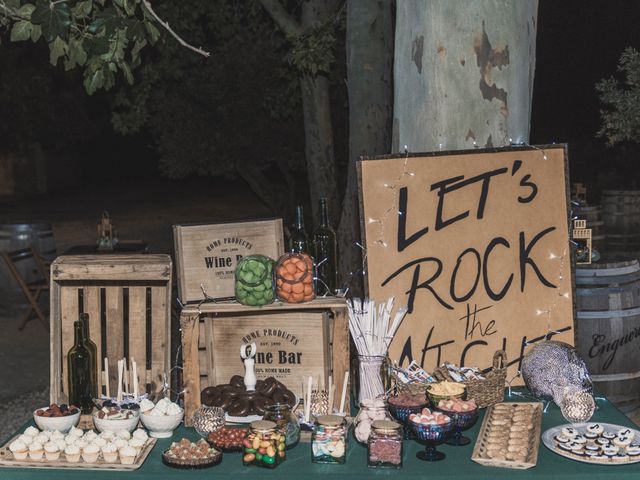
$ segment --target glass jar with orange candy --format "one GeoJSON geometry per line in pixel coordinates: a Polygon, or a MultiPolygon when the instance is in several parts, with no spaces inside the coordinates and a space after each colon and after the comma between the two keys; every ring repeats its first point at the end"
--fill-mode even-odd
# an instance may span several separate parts
{"type": "Polygon", "coordinates": [[[276,266],[276,295],[281,301],[289,303],[299,303],[309,301],[315,299],[315,294],[313,274],[313,262],[310,256],[305,253],[287,253],[280,258],[276,266]]]}

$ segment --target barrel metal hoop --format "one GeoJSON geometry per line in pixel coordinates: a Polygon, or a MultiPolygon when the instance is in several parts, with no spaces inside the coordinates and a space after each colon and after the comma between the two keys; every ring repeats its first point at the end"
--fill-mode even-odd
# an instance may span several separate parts
{"type": "Polygon", "coordinates": [[[577,318],[582,319],[593,319],[612,318],[625,317],[640,316],[640,307],[636,307],[631,309],[619,310],[610,310],[588,311],[577,311],[576,314],[577,318]]]}

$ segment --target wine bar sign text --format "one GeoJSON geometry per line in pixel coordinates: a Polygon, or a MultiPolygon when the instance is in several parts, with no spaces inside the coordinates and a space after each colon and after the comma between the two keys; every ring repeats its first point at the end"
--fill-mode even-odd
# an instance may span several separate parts
{"type": "Polygon", "coordinates": [[[514,374],[527,344],[550,336],[572,343],[572,307],[564,147],[556,146],[543,149],[512,149],[363,160],[360,164],[361,196],[367,257],[367,283],[369,295],[379,301],[395,295],[397,305],[407,304],[409,312],[391,347],[390,358],[405,365],[414,359],[428,371],[445,361],[489,368],[494,351],[505,348],[514,374]]]}

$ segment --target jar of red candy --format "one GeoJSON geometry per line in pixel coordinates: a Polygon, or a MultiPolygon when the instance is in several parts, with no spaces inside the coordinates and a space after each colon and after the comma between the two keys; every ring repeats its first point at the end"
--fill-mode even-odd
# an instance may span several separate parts
{"type": "Polygon", "coordinates": [[[378,420],[373,422],[371,432],[368,439],[367,450],[368,466],[375,468],[395,468],[397,469],[402,467],[403,442],[403,430],[401,424],[387,420],[378,420]]]}
{"type": "Polygon", "coordinates": [[[304,253],[288,253],[279,258],[276,267],[276,295],[281,301],[289,303],[297,303],[306,302],[314,299],[316,295],[314,287],[313,262],[310,256],[304,253]]]}

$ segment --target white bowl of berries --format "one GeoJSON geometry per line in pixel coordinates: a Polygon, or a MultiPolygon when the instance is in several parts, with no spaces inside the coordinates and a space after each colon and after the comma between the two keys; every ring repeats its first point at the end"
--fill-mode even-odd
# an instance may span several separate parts
{"type": "Polygon", "coordinates": [[[33,412],[33,417],[37,427],[41,430],[56,430],[65,433],[78,424],[80,419],[80,409],[74,406],[52,404],[48,406],[38,409],[33,412]]]}

